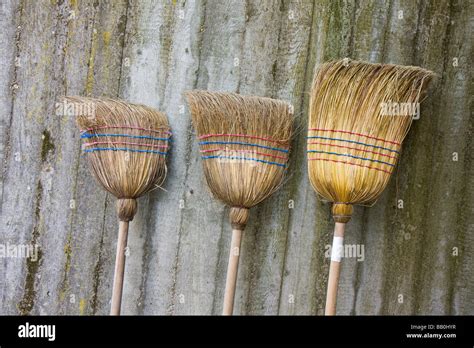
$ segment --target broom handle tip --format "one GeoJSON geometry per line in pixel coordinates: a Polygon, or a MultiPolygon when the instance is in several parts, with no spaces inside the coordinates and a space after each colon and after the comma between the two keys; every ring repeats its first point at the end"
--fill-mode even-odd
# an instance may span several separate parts
{"type": "Polygon", "coordinates": [[[343,242],[345,227],[345,223],[336,222],[335,227],[332,250],[331,254],[331,260],[329,272],[327,294],[326,300],[325,315],[335,315],[336,313],[337,294],[339,279],[341,263],[341,257],[340,250],[333,250],[338,249],[343,246],[343,242]]]}
{"type": "Polygon", "coordinates": [[[232,315],[233,311],[236,283],[237,279],[240,250],[242,234],[242,229],[235,229],[235,227],[232,231],[232,238],[227,271],[225,290],[224,299],[223,311],[223,315],[232,315]]]}
{"type": "Polygon", "coordinates": [[[126,257],[125,252],[126,251],[129,223],[128,221],[119,221],[119,232],[117,244],[115,267],[112,295],[111,308],[110,315],[120,315],[121,309],[122,296],[124,276],[125,262],[126,257]]]}

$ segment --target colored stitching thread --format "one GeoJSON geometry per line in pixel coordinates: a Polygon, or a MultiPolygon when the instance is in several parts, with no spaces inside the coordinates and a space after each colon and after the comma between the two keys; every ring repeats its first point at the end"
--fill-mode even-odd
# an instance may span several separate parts
{"type": "Polygon", "coordinates": [[[281,152],[288,153],[289,151],[285,149],[276,148],[262,145],[258,144],[247,143],[237,142],[228,142],[210,141],[206,141],[204,142],[199,142],[200,145],[217,144],[225,145],[227,144],[242,145],[249,146],[253,146],[268,149],[281,152]]]}
{"type": "Polygon", "coordinates": [[[138,130],[154,132],[159,133],[172,134],[170,131],[162,130],[149,129],[135,126],[128,126],[122,125],[124,126],[99,126],[94,128],[90,128],[85,130],[81,130],[81,132],[92,131],[94,131],[98,129],[134,129],[138,130]]]}
{"type": "Polygon", "coordinates": [[[339,145],[326,143],[314,142],[308,142],[309,145],[319,145],[334,146],[334,147],[350,149],[365,152],[372,153],[378,155],[383,156],[394,159],[397,159],[397,157],[368,150],[359,149],[354,147],[343,146],[339,145]]]}
{"type": "Polygon", "coordinates": [[[283,167],[286,167],[286,165],[280,163],[262,160],[254,158],[237,157],[231,156],[223,156],[217,155],[219,156],[202,156],[202,159],[230,159],[249,160],[259,162],[267,164],[275,165],[283,167]]]}
{"type": "Polygon", "coordinates": [[[351,132],[350,131],[338,130],[323,129],[315,128],[310,128],[307,130],[312,131],[317,131],[330,132],[339,133],[350,134],[365,137],[367,138],[376,140],[381,141],[385,143],[389,143],[397,145],[401,145],[400,143],[393,141],[387,140],[380,138],[375,137],[359,133],[351,132]]]}
{"type": "Polygon", "coordinates": [[[86,146],[89,146],[103,144],[111,144],[130,145],[145,146],[159,148],[168,148],[168,145],[159,145],[143,143],[123,142],[92,142],[90,143],[85,143],[82,145],[86,146]]]}
{"type": "Polygon", "coordinates": [[[252,153],[254,153],[258,155],[266,156],[270,157],[277,158],[284,160],[287,160],[287,157],[280,156],[276,155],[257,152],[249,150],[240,150],[222,149],[211,149],[207,150],[203,150],[199,151],[202,153],[206,153],[219,151],[232,152],[252,153]]]}
{"type": "Polygon", "coordinates": [[[88,134],[86,133],[81,135],[81,138],[103,137],[125,137],[141,139],[147,139],[165,141],[170,141],[170,139],[168,138],[159,138],[148,136],[133,135],[123,134],[88,134]]]}
{"type": "Polygon", "coordinates": [[[318,138],[326,140],[331,140],[340,141],[358,144],[360,145],[367,146],[375,148],[377,148],[385,150],[392,152],[399,153],[398,151],[394,150],[379,146],[367,144],[355,141],[342,139],[336,138],[330,138],[318,136],[309,136],[306,138],[310,139],[314,138],[318,138]]]}
{"type": "Polygon", "coordinates": [[[228,136],[237,137],[241,137],[246,138],[257,139],[272,142],[281,144],[285,144],[286,142],[275,140],[271,138],[262,137],[250,135],[240,134],[205,134],[207,135],[202,135],[197,138],[200,139],[204,139],[212,137],[228,136]]]}
{"type": "Polygon", "coordinates": [[[343,154],[332,152],[321,151],[315,150],[309,150],[306,152],[311,153],[322,153],[332,155],[349,157],[368,161],[375,162],[387,165],[394,167],[394,165],[387,162],[379,161],[380,160],[371,159],[355,156],[348,154],[343,154]]]}
{"type": "Polygon", "coordinates": [[[163,152],[151,150],[141,150],[137,149],[121,148],[95,148],[91,149],[84,150],[85,154],[86,153],[97,151],[103,151],[107,150],[116,151],[126,151],[133,152],[148,153],[152,153],[156,154],[165,155],[166,157],[167,153],[165,152],[163,152]]]}
{"type": "Polygon", "coordinates": [[[335,160],[327,159],[317,157],[315,158],[309,158],[308,160],[312,161],[313,160],[317,160],[328,161],[338,163],[353,165],[370,169],[372,169],[390,174],[391,174],[391,172],[386,170],[374,167],[368,166],[366,166],[349,162],[339,161],[335,160]]]}

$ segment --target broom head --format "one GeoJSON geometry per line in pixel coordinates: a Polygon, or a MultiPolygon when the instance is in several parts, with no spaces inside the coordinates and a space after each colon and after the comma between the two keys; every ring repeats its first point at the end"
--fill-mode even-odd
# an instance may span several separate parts
{"type": "Polygon", "coordinates": [[[316,73],[313,82],[309,107],[308,162],[309,178],[314,189],[325,199],[334,202],[332,212],[336,222],[346,222],[352,217],[352,204],[373,204],[386,186],[399,158],[402,144],[412,122],[414,109],[419,111],[419,104],[434,73],[417,67],[393,65],[374,64],[345,60],[323,64],[316,73]]]}
{"type": "Polygon", "coordinates": [[[117,205],[117,211],[120,221],[131,221],[136,213],[137,207],[136,198],[157,187],[163,183],[166,175],[166,165],[165,161],[169,146],[170,129],[166,116],[162,113],[146,106],[127,103],[120,100],[87,98],[83,97],[65,97],[62,103],[76,110],[77,123],[81,130],[81,137],[84,141],[83,148],[88,158],[92,172],[101,185],[109,192],[118,198],[117,205]]]}
{"type": "Polygon", "coordinates": [[[230,218],[233,228],[244,229],[248,218],[248,209],[261,202],[275,191],[281,183],[287,166],[292,128],[292,113],[289,105],[284,101],[252,96],[244,96],[233,93],[218,93],[197,90],[186,93],[192,117],[193,123],[197,133],[204,167],[204,172],[208,185],[214,196],[231,207],[230,218]]]}

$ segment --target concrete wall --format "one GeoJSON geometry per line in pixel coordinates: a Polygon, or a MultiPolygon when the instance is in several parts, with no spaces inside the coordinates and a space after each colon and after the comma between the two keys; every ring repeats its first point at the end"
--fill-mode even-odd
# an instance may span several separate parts
{"type": "Polygon", "coordinates": [[[251,212],[251,222],[244,235],[235,310],[239,314],[323,314],[328,268],[325,246],[331,243],[333,225],[328,204],[317,200],[306,175],[305,136],[309,89],[315,65],[327,60],[346,57],[368,61],[418,65],[435,71],[439,76],[407,138],[401,161],[387,189],[373,208],[357,207],[346,232],[346,243],[364,245],[365,260],[344,259],[338,298],[338,314],[474,314],[474,278],[472,65],[474,21],[473,1],[272,0],[252,1],[227,0],[119,1],[79,0],[62,1],[0,0],[0,244],[40,244],[38,262],[21,258],[0,258],[0,314],[108,314],[117,229],[113,198],[100,189],[88,171],[73,118],[55,116],[55,103],[61,95],[115,96],[155,107],[167,113],[175,136],[169,163],[169,174],[164,187],[139,200],[139,213],[131,225],[123,304],[124,314],[220,314],[230,240],[228,209],[212,198],[205,184],[189,114],[182,92],[194,88],[236,92],[284,99],[294,104],[300,134],[294,140],[289,177],[281,190],[251,212]]]}

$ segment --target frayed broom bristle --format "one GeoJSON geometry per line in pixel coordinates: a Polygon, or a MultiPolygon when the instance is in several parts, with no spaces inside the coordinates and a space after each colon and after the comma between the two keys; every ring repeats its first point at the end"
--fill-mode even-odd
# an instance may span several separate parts
{"type": "Polygon", "coordinates": [[[286,102],[263,97],[245,96],[233,93],[220,93],[195,90],[186,93],[191,112],[193,123],[198,135],[206,180],[214,196],[233,208],[230,214],[232,223],[236,225],[245,226],[248,218],[248,209],[261,202],[275,191],[282,182],[288,160],[290,141],[292,130],[292,117],[290,107],[286,102]]]}
{"type": "Polygon", "coordinates": [[[352,214],[352,204],[371,204],[376,200],[387,184],[400,155],[401,145],[412,123],[413,115],[388,115],[387,111],[391,105],[418,105],[434,73],[418,67],[367,63],[345,60],[323,64],[315,74],[310,98],[308,144],[309,175],[312,186],[324,199],[334,202],[333,212],[336,222],[347,222],[352,214]]]}
{"type": "Polygon", "coordinates": [[[166,175],[166,156],[169,146],[170,130],[166,116],[162,113],[146,106],[128,103],[119,100],[78,97],[65,97],[62,103],[74,108],[78,126],[80,127],[84,141],[83,148],[87,155],[93,174],[105,189],[119,199],[117,203],[118,216],[121,221],[131,221],[136,212],[137,206],[135,199],[162,184],[166,175]]]}

